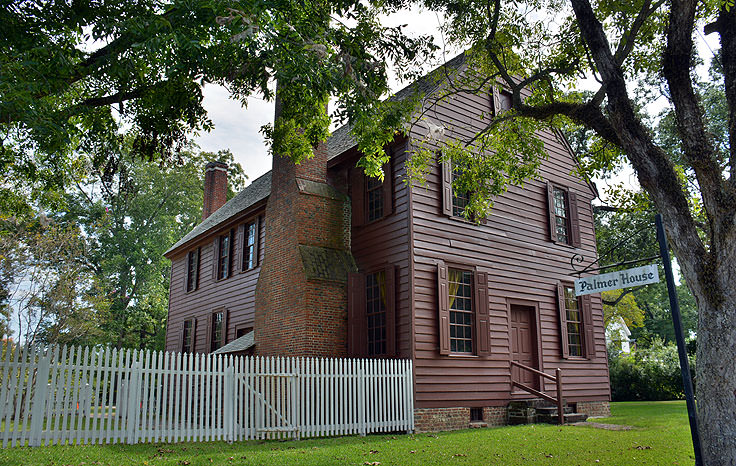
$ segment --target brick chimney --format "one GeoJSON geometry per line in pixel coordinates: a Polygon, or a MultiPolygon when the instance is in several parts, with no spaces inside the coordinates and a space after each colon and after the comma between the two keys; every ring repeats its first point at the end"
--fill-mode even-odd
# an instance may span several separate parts
{"type": "MultiPolygon", "coordinates": [[[[334,357],[347,356],[347,273],[357,270],[349,248],[349,218],[350,206],[348,198],[327,183],[327,147],[323,142],[314,151],[314,157],[297,165],[287,158],[274,153],[271,191],[266,208],[265,223],[265,251],[256,291],[255,316],[255,333],[256,353],[260,355],[334,357]]],[[[280,104],[277,99],[276,114],[278,118],[280,104]]]]}
{"type": "Polygon", "coordinates": [[[205,174],[202,221],[204,220],[226,203],[227,189],[227,172],[228,166],[225,162],[216,161],[207,163],[205,169],[205,174]]]}

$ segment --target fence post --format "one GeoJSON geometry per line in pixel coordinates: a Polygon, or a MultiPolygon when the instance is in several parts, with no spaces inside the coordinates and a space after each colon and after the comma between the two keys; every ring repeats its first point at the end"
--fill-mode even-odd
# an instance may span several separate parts
{"type": "Polygon", "coordinates": [[[127,428],[126,443],[131,444],[137,443],[137,439],[140,409],[140,385],[142,373],[141,360],[136,360],[135,364],[131,364],[129,382],[129,386],[127,392],[126,415],[125,419],[127,423],[127,428]]]}
{"type": "MultiPolygon", "coordinates": [[[[31,429],[29,443],[30,446],[40,446],[41,433],[43,429],[46,398],[48,391],[48,378],[50,367],[50,355],[48,353],[39,359],[35,382],[33,388],[34,392],[31,416],[31,429]]],[[[29,378],[31,376],[29,370],[29,378]]]]}
{"type": "Polygon", "coordinates": [[[364,366],[365,360],[360,358],[358,366],[358,414],[359,432],[361,436],[366,436],[366,412],[365,381],[364,366]]]}
{"type": "Polygon", "coordinates": [[[228,365],[225,369],[224,387],[223,394],[224,398],[225,422],[225,440],[229,443],[233,443],[235,426],[234,419],[235,419],[234,412],[235,407],[234,392],[235,370],[234,365],[228,356],[228,365]]]}

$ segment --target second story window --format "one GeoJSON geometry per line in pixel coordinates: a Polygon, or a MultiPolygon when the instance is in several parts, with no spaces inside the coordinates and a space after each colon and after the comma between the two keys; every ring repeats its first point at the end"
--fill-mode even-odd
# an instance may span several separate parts
{"type": "Polygon", "coordinates": [[[384,216],[384,193],[383,182],[376,178],[370,177],[366,177],[366,185],[367,215],[366,219],[368,223],[381,218],[384,216]]]}
{"type": "Polygon", "coordinates": [[[570,188],[547,182],[547,197],[549,220],[549,237],[551,241],[559,244],[568,245],[575,247],[581,247],[580,221],[578,207],[577,194],[570,188]]]}
{"type": "Polygon", "coordinates": [[[555,187],[553,190],[553,196],[555,220],[555,228],[557,236],[557,240],[560,242],[569,244],[569,227],[568,204],[568,197],[565,190],[555,187]]]}
{"type": "Polygon", "coordinates": [[[258,221],[255,220],[246,224],[244,230],[243,249],[242,270],[250,270],[258,265],[258,221]]]}
{"type": "MultiPolygon", "coordinates": [[[[459,217],[464,217],[466,209],[470,201],[470,193],[466,191],[460,191],[453,186],[452,191],[452,216],[459,217]]],[[[452,181],[454,185],[461,174],[460,170],[456,167],[453,167],[452,174],[452,181]]]]}
{"type": "Polygon", "coordinates": [[[187,253],[187,273],[186,288],[187,292],[193,291],[197,289],[199,284],[199,275],[200,257],[201,247],[187,253]]]}
{"type": "Polygon", "coordinates": [[[217,256],[217,279],[223,279],[230,276],[231,268],[232,244],[232,239],[233,233],[232,230],[229,232],[219,236],[217,256]]]}
{"type": "Polygon", "coordinates": [[[211,319],[211,337],[210,352],[214,351],[218,349],[224,345],[225,336],[224,315],[224,311],[213,312],[211,319]]]}

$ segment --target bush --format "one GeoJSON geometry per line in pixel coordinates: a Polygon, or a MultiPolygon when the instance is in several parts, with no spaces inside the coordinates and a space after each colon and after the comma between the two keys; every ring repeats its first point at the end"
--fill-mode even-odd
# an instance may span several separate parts
{"type": "MultiPolygon", "coordinates": [[[[684,399],[684,393],[677,349],[674,343],[665,344],[662,340],[656,339],[649,348],[640,348],[631,354],[617,354],[613,351],[609,351],[609,368],[612,396],[613,401],[650,401],[684,399]]],[[[691,374],[694,383],[695,358],[691,355],[689,359],[691,374]]]]}

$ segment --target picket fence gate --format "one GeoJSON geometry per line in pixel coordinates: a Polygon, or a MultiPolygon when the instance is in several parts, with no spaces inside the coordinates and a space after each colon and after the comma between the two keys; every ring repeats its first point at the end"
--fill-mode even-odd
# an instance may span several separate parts
{"type": "Polygon", "coordinates": [[[412,362],[407,360],[296,358],[213,355],[124,350],[98,347],[13,347],[7,344],[0,365],[0,436],[3,446],[163,442],[300,438],[414,430],[412,362]]]}

